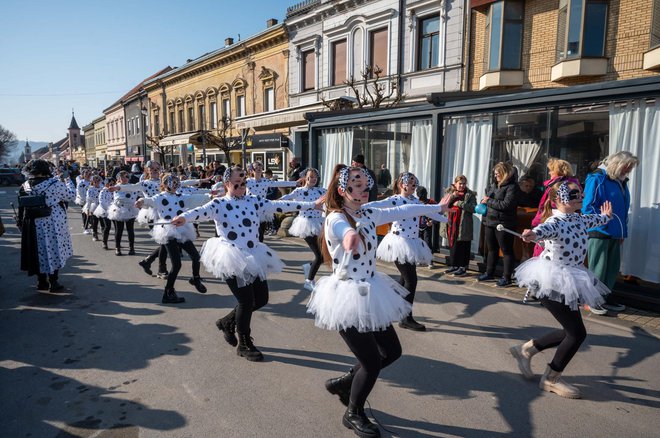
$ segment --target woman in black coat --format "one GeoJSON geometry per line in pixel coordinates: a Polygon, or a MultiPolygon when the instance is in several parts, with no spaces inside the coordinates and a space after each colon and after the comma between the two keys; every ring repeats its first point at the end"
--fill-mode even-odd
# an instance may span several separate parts
{"type": "Polygon", "coordinates": [[[503,276],[496,284],[500,287],[510,286],[514,263],[513,240],[513,235],[495,229],[501,223],[505,228],[514,229],[517,225],[517,206],[519,195],[516,170],[508,163],[500,162],[495,165],[493,171],[496,182],[486,190],[486,195],[481,202],[487,205],[487,211],[484,221],[485,242],[487,254],[486,272],[478,277],[479,282],[494,279],[495,268],[499,258],[499,251],[501,248],[503,255],[503,276]]]}

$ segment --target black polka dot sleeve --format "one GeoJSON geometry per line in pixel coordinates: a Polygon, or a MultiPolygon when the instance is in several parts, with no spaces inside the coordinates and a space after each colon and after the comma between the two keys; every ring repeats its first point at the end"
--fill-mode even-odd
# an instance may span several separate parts
{"type": "Polygon", "coordinates": [[[400,221],[410,217],[425,216],[439,222],[447,222],[447,218],[440,213],[440,207],[438,204],[428,205],[406,205],[388,208],[380,208],[370,207],[368,204],[360,210],[366,211],[375,223],[376,225],[380,225],[396,221],[400,221]]]}
{"type": "Polygon", "coordinates": [[[260,216],[264,217],[268,217],[273,214],[278,213],[282,213],[305,210],[310,210],[315,208],[315,202],[283,201],[278,200],[274,201],[269,200],[259,197],[258,197],[260,216]]]}

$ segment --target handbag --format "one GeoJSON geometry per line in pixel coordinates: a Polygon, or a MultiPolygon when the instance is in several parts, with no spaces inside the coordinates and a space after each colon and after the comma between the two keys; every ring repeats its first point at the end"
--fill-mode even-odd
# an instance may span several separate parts
{"type": "Polygon", "coordinates": [[[46,204],[46,197],[45,192],[50,186],[56,182],[54,179],[44,190],[44,193],[39,194],[28,185],[31,190],[31,194],[26,194],[18,197],[18,206],[25,209],[25,216],[28,218],[34,219],[46,217],[50,215],[52,211],[51,207],[46,204]]]}

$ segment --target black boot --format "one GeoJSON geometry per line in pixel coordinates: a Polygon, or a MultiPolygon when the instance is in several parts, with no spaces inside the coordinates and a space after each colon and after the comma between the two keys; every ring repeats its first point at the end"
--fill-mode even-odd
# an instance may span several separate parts
{"type": "Polygon", "coordinates": [[[201,281],[201,277],[197,276],[196,277],[192,277],[189,279],[189,283],[194,286],[197,291],[201,293],[205,293],[207,292],[207,288],[203,285],[201,281]]]}
{"type": "Polygon", "coordinates": [[[346,427],[353,430],[355,434],[362,438],[376,438],[381,436],[380,431],[377,425],[371,422],[365,414],[363,408],[354,407],[349,405],[342,419],[342,424],[346,427]]]}
{"type": "Polygon", "coordinates": [[[399,322],[399,327],[415,331],[425,331],[426,327],[422,324],[421,324],[414,320],[414,319],[411,313],[405,318],[399,322]]]}
{"type": "Polygon", "coordinates": [[[92,240],[96,242],[97,241],[99,240],[98,233],[93,233],[93,237],[92,240]]]}
{"type": "Polygon", "coordinates": [[[224,340],[230,345],[234,347],[238,345],[238,340],[235,334],[236,323],[235,320],[235,310],[232,310],[229,314],[222,318],[216,321],[216,325],[219,330],[223,332],[224,340]]]}
{"type": "Polygon", "coordinates": [[[117,247],[115,250],[115,255],[118,256],[122,256],[121,248],[117,247]]]}
{"type": "Polygon", "coordinates": [[[50,290],[49,289],[49,283],[46,274],[41,274],[41,273],[37,275],[38,281],[37,286],[37,290],[44,291],[50,290]]]}
{"type": "Polygon", "coordinates": [[[153,274],[151,270],[151,263],[146,259],[144,259],[138,262],[139,265],[147,275],[152,276],[153,274]]]}
{"type": "Polygon", "coordinates": [[[108,246],[107,242],[105,241],[104,240],[102,248],[105,250],[108,250],[109,249],[108,246]]]}
{"type": "Polygon", "coordinates": [[[134,255],[136,254],[133,246],[131,245],[129,248],[128,256],[129,255],[134,255]]]}
{"type": "Polygon", "coordinates": [[[49,283],[49,292],[60,292],[62,291],[66,288],[58,282],[58,274],[56,271],[54,274],[50,274],[48,277],[49,283]]]}
{"type": "Polygon", "coordinates": [[[239,343],[237,349],[237,355],[244,357],[249,361],[262,361],[263,357],[262,353],[255,347],[253,343],[252,338],[248,335],[239,334],[239,343]]]}
{"type": "Polygon", "coordinates": [[[325,385],[326,388],[331,394],[338,395],[341,403],[348,407],[349,403],[349,400],[351,388],[354,376],[353,368],[345,374],[337,378],[333,378],[326,380],[325,385]]]}
{"type": "Polygon", "coordinates": [[[162,303],[167,304],[176,304],[185,302],[185,298],[183,297],[178,297],[174,289],[175,288],[165,288],[165,290],[162,299],[162,303]]]}

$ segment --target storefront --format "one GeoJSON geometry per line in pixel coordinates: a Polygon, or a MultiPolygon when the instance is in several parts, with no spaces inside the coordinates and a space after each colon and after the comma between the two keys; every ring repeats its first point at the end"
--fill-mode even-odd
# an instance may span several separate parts
{"type": "MultiPolygon", "coordinates": [[[[434,94],[427,96],[429,104],[368,112],[360,111],[307,114],[310,124],[311,163],[320,167],[324,184],[329,178],[330,170],[338,163],[350,163],[351,155],[363,153],[369,166],[378,174],[381,165],[385,164],[394,178],[400,171],[413,171],[435,199],[440,199],[444,190],[457,175],[466,175],[470,189],[483,194],[495,163],[508,160],[516,167],[519,177],[532,176],[539,186],[548,176],[546,166],[549,157],[557,157],[569,161],[580,181],[606,156],[619,150],[628,150],[639,157],[640,165],[631,175],[629,186],[633,197],[628,222],[631,232],[623,248],[621,272],[655,283],[660,283],[660,245],[656,244],[652,232],[660,227],[660,76],[553,89],[547,89],[486,96],[434,94]]],[[[475,226],[473,252],[477,253],[479,227],[475,226]]],[[[480,222],[481,217],[475,214],[475,220],[480,222]]]]}

